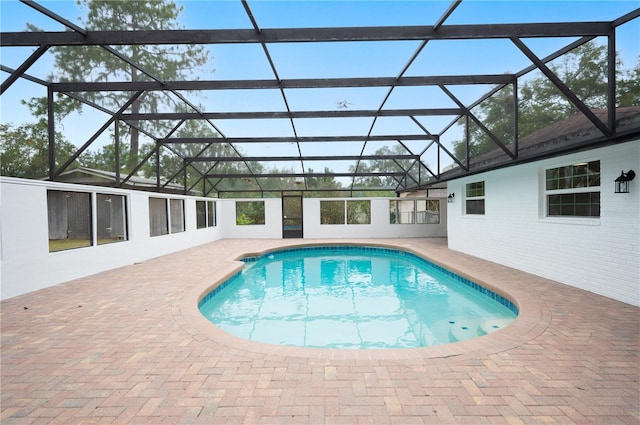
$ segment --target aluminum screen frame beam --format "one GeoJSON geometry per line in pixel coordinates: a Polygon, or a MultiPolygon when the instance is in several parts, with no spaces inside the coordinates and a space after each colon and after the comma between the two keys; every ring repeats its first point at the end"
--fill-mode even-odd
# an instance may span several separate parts
{"type": "Polygon", "coordinates": [[[369,77],[335,78],[283,79],[228,80],[167,81],[162,82],[154,81],[120,82],[68,82],[48,83],[54,91],[69,92],[77,91],[81,92],[94,91],[134,91],[138,90],[151,91],[183,90],[187,91],[204,90],[262,89],[271,89],[276,90],[282,88],[287,89],[310,88],[358,88],[404,86],[455,85],[486,84],[509,84],[516,78],[516,74],[479,74],[475,75],[412,76],[404,77],[369,77]]]}
{"type": "Polygon", "coordinates": [[[235,144],[252,143],[294,143],[298,140],[300,143],[315,142],[324,142],[328,143],[341,142],[387,141],[394,141],[401,140],[405,141],[414,140],[435,140],[437,136],[422,134],[412,134],[408,135],[386,135],[364,136],[360,135],[354,136],[307,136],[295,138],[291,136],[279,137],[239,137],[217,138],[210,137],[204,138],[169,138],[157,139],[160,144],[170,143],[231,143],[235,144]]]}
{"type": "Polygon", "coordinates": [[[174,120],[187,119],[191,120],[204,119],[222,120],[241,119],[281,119],[328,118],[371,117],[377,116],[386,117],[419,116],[464,115],[468,112],[462,108],[444,108],[440,109],[408,109],[386,110],[379,111],[371,110],[338,110],[316,111],[296,111],[288,112],[284,111],[262,112],[205,112],[201,113],[189,112],[163,113],[153,113],[121,114],[120,118],[123,120],[174,120]]]}
{"type": "Polygon", "coordinates": [[[327,155],[317,156],[287,156],[279,157],[261,156],[251,157],[247,156],[241,157],[208,157],[204,156],[194,157],[185,157],[184,160],[188,162],[239,162],[243,161],[250,162],[258,162],[267,161],[272,162],[301,161],[343,161],[366,160],[416,160],[421,157],[415,154],[409,155],[404,155],[400,154],[398,155],[339,155],[331,156],[327,155]]]}
{"type": "Polygon", "coordinates": [[[428,26],[390,26],[372,27],[296,28],[261,29],[259,33],[254,29],[176,30],[102,31],[86,31],[86,35],[75,32],[0,32],[0,47],[15,46],[28,47],[46,44],[53,46],[128,45],[161,44],[208,44],[285,43],[313,42],[396,41],[454,40],[475,39],[558,37],[606,36],[611,28],[611,21],[594,21],[592,22],[572,22],[456,25],[428,26]]]}
{"type": "MultiPolygon", "coordinates": [[[[358,172],[354,173],[346,172],[343,173],[337,172],[335,173],[275,173],[271,174],[267,173],[236,173],[232,174],[226,173],[215,174],[217,173],[206,174],[204,178],[248,178],[252,179],[259,178],[302,178],[311,177],[315,178],[336,177],[370,177],[391,176],[404,177],[406,173],[402,172],[358,172]]],[[[349,189],[342,189],[345,191],[349,191],[349,189]]]]}

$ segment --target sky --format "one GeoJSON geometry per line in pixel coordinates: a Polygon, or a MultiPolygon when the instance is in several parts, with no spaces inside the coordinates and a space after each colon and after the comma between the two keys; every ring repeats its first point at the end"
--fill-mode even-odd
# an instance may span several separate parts
{"type": "MultiPolygon", "coordinates": [[[[249,0],[249,6],[260,28],[433,25],[452,2],[448,1],[373,1],[369,0],[349,1],[249,0]]],[[[395,41],[391,42],[328,43],[286,43],[269,45],[268,49],[280,78],[396,77],[421,43],[417,41],[395,41]]],[[[640,7],[640,0],[573,1],[500,1],[464,0],[446,21],[445,25],[613,20],[640,7]]],[[[486,40],[482,41],[430,41],[404,76],[431,75],[499,74],[518,71],[531,63],[509,40],[486,40]]],[[[195,73],[201,79],[273,79],[274,75],[260,45],[209,45],[210,64],[195,73]]],[[[349,109],[378,109],[383,103],[389,88],[358,89],[286,90],[287,102],[292,110],[335,110],[344,101],[349,109]]],[[[253,28],[240,0],[175,1],[184,8],[180,23],[186,29],[242,29],[253,28]]],[[[391,134],[408,125],[413,133],[420,130],[405,118],[378,119],[373,127],[372,118],[353,118],[348,120],[311,119],[295,121],[297,136],[360,134],[391,134]]],[[[208,111],[284,111],[286,107],[279,90],[212,91],[193,99],[208,111]]],[[[436,87],[396,88],[384,104],[386,109],[455,107],[455,103],[436,87]]],[[[28,21],[45,30],[62,31],[61,25],[16,0],[0,0],[0,26],[3,31],[24,31],[28,21]]],[[[18,80],[0,97],[0,122],[18,123],[32,120],[28,109],[20,104],[20,99],[46,95],[46,89],[33,83],[18,80]]],[[[223,120],[216,123],[219,130],[227,137],[290,136],[294,133],[288,120],[262,120],[249,123],[238,120],[223,120]]],[[[77,146],[82,145],[108,118],[104,113],[85,110],[82,115],[73,115],[63,121],[62,130],[68,139],[77,146]]],[[[636,19],[617,30],[617,49],[625,65],[631,68],[640,56],[640,19],[636,19]]],[[[71,0],[43,1],[39,4],[81,26],[79,19],[87,11],[71,0]]],[[[574,40],[573,39],[529,39],[524,42],[541,58],[574,40]]],[[[33,48],[0,48],[0,64],[16,68],[32,53],[33,48]]],[[[297,155],[296,146],[262,147],[246,145],[238,146],[248,155],[297,155]]],[[[488,85],[451,87],[455,95],[467,105],[491,89],[488,85]]],[[[52,55],[48,53],[29,69],[28,73],[43,80],[54,74],[52,55]]],[[[419,120],[434,133],[438,133],[452,117],[423,117],[419,120]]],[[[330,147],[346,154],[359,154],[362,149],[361,142],[330,147]]],[[[326,146],[302,146],[306,155],[326,155],[326,146]]],[[[90,149],[96,149],[110,141],[106,133],[90,149]]],[[[446,136],[452,140],[458,137],[452,129],[446,136]]],[[[369,144],[365,149],[373,151],[381,146],[369,144]]],[[[8,74],[1,72],[3,82],[8,74]]]]}

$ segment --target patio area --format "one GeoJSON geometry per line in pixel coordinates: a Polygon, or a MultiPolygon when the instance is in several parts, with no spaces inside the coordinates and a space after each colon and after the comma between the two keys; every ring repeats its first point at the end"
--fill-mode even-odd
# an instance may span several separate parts
{"type": "Polygon", "coordinates": [[[444,238],[327,240],[223,240],[1,301],[1,424],[146,424],[167,423],[190,424],[300,424],[522,424],[549,423],[640,424],[640,308],[450,250],[444,238]],[[239,263],[232,260],[244,253],[256,253],[286,245],[348,242],[392,246],[414,251],[512,299],[520,307],[520,315],[511,326],[479,339],[436,347],[401,350],[344,351],[280,347],[244,341],[221,332],[197,312],[197,299],[212,285],[237,270],[239,263]]]}

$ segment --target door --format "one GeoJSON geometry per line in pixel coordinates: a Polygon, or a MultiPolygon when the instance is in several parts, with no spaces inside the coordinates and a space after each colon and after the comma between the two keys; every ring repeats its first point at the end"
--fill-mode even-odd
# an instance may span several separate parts
{"type": "Polygon", "coordinates": [[[283,227],[283,238],[303,238],[303,225],[302,202],[302,195],[282,195],[283,227]]]}

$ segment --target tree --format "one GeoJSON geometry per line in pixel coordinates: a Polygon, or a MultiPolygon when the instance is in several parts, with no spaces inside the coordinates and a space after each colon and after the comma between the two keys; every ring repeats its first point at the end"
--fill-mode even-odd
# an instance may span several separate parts
{"type": "MultiPolygon", "coordinates": [[[[607,104],[607,65],[607,47],[593,42],[582,45],[547,65],[578,98],[590,108],[605,108],[607,104]]],[[[580,111],[544,74],[522,83],[518,98],[518,125],[519,137],[523,137],[580,111]]],[[[473,111],[483,124],[487,127],[505,144],[509,144],[514,139],[513,128],[513,95],[511,87],[506,87],[486,100],[473,111]]],[[[618,89],[616,102],[620,107],[640,104],[640,62],[633,70],[625,72],[621,71],[623,65],[620,63],[616,64],[618,89]]],[[[474,157],[498,148],[489,136],[476,125],[471,125],[469,132],[469,156],[474,157]]],[[[464,141],[459,141],[453,145],[455,154],[458,158],[466,158],[466,147],[464,141]]]]}
{"type": "MultiPolygon", "coordinates": [[[[87,18],[81,23],[89,30],[167,30],[180,28],[178,21],[184,7],[176,5],[174,1],[154,0],[116,1],[102,0],[79,0],[78,4],[87,8],[87,18]]],[[[60,80],[79,81],[94,81],[125,80],[134,82],[151,79],[139,69],[131,65],[99,46],[85,46],[83,47],[60,47],[55,49],[56,78],[60,80]]],[[[201,45],[176,46],[156,45],[118,46],[117,51],[161,80],[181,80],[192,74],[195,70],[205,65],[208,59],[208,51],[201,45]]],[[[156,112],[161,104],[173,105],[175,101],[172,97],[160,92],[149,92],[131,104],[130,113],[149,112],[156,112]]],[[[84,93],[84,97],[111,109],[118,109],[130,99],[132,94],[128,92],[84,93]]],[[[132,170],[138,162],[139,150],[139,132],[136,128],[141,122],[131,121],[129,152],[127,168],[132,170]]],[[[30,25],[30,30],[38,30],[34,26],[30,25]]]]}
{"type": "MultiPolygon", "coordinates": [[[[116,166],[115,143],[114,143],[103,146],[99,151],[90,151],[86,152],[81,155],[82,163],[86,166],[90,168],[102,170],[116,170],[116,166]]],[[[119,154],[120,158],[120,163],[127,163],[129,156],[129,146],[126,144],[120,144],[119,154]]]]}
{"type": "MultiPolygon", "coordinates": [[[[413,159],[402,159],[398,160],[388,159],[376,159],[365,162],[360,160],[357,169],[358,172],[408,172],[409,176],[408,184],[415,184],[418,180],[418,167],[421,165],[416,163],[413,159]]],[[[397,177],[380,175],[382,176],[368,176],[358,177],[356,181],[360,188],[395,188],[398,184],[397,177]]],[[[392,155],[410,155],[415,153],[408,151],[403,145],[397,144],[392,147],[384,146],[378,149],[373,154],[377,156],[392,155]]],[[[356,166],[350,166],[348,171],[352,172],[356,171],[356,166]]]]}
{"type": "MultiPolygon", "coordinates": [[[[21,124],[17,127],[10,123],[6,124],[0,124],[0,174],[6,176],[37,179],[47,177],[49,173],[48,124],[43,118],[34,123],[21,124]]],[[[56,137],[57,150],[59,154],[57,158],[69,158],[75,150],[74,146],[66,141],[63,135],[57,132],[56,137]]]]}
{"type": "MultiPolygon", "coordinates": [[[[513,91],[512,86],[507,86],[487,99],[478,106],[472,112],[481,116],[481,122],[501,141],[505,144],[514,139],[513,112],[513,91]]],[[[469,157],[473,158],[489,151],[497,148],[495,143],[488,134],[472,121],[470,119],[469,126],[469,157]]],[[[460,160],[466,160],[466,145],[462,140],[454,145],[454,155],[460,160]]],[[[465,121],[460,121],[461,125],[465,121]]]]}
{"type": "MultiPolygon", "coordinates": [[[[317,191],[315,195],[319,197],[326,196],[335,196],[335,189],[342,189],[342,184],[338,181],[331,174],[334,172],[329,168],[325,166],[323,172],[327,175],[323,177],[318,177],[314,176],[306,177],[306,181],[308,189],[312,190],[317,191]]],[[[307,171],[308,174],[316,173],[311,167],[307,171]]]]}
{"type": "Polygon", "coordinates": [[[635,67],[625,72],[624,77],[621,81],[618,82],[618,89],[617,93],[618,99],[618,106],[622,107],[635,106],[640,105],[640,55],[638,61],[635,67]]]}

